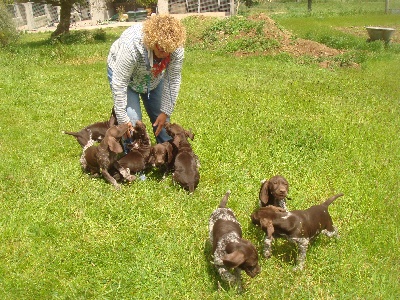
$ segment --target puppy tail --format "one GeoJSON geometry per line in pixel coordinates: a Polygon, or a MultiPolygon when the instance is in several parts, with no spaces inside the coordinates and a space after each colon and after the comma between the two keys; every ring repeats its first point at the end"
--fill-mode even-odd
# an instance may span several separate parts
{"type": "Polygon", "coordinates": [[[228,201],[229,196],[231,192],[232,191],[228,190],[222,199],[219,205],[219,208],[225,208],[228,201]]]}
{"type": "Polygon", "coordinates": [[[340,194],[337,194],[331,197],[325,201],[322,205],[326,206],[326,207],[330,205],[333,201],[340,197],[344,195],[343,193],[338,193],[340,194]]]}
{"type": "Polygon", "coordinates": [[[73,135],[71,136],[78,137],[80,135],[79,132],[74,132],[66,131],[62,131],[62,133],[69,135],[73,135]]]}

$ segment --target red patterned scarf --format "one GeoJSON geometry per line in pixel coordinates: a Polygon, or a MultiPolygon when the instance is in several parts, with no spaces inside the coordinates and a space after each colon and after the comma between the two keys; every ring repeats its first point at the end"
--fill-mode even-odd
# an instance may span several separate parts
{"type": "Polygon", "coordinates": [[[152,73],[154,77],[157,77],[167,66],[170,61],[170,55],[168,55],[168,56],[164,58],[158,63],[153,65],[152,69],[152,73]]]}

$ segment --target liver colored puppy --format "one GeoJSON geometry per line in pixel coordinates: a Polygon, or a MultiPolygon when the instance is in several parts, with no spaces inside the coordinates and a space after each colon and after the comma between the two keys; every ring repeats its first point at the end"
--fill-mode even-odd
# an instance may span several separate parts
{"type": "Polygon", "coordinates": [[[198,157],[194,153],[190,144],[187,138],[193,139],[194,135],[189,131],[185,130],[184,128],[177,124],[166,123],[165,127],[168,134],[173,138],[172,143],[173,148],[176,153],[173,166],[174,171],[172,175],[173,182],[177,182],[181,187],[187,190],[191,193],[196,189],[200,178],[198,157]]]}
{"type": "Polygon", "coordinates": [[[286,203],[287,195],[289,191],[289,186],[288,181],[284,177],[280,175],[276,175],[268,180],[264,180],[261,182],[261,186],[259,194],[260,207],[264,207],[270,205],[276,206],[277,207],[281,207],[287,211],[286,203]]]}
{"type": "Polygon", "coordinates": [[[163,177],[164,178],[169,171],[172,170],[174,162],[174,153],[172,143],[169,141],[159,144],[153,145],[150,150],[150,155],[149,162],[153,167],[158,168],[164,172],[163,177]]]}
{"type": "Polygon", "coordinates": [[[343,196],[343,194],[338,194],[333,196],[320,205],[315,205],[305,210],[295,210],[288,212],[282,208],[273,206],[262,207],[252,214],[251,217],[253,224],[262,226],[260,227],[266,234],[264,241],[264,248],[263,255],[267,258],[271,256],[271,245],[274,238],[284,237],[291,242],[297,244],[299,251],[297,259],[297,265],[295,269],[303,269],[305,262],[307,249],[310,241],[321,233],[325,234],[329,237],[338,236],[337,228],[333,224],[332,219],[328,211],[328,207],[336,198],[343,196]]]}

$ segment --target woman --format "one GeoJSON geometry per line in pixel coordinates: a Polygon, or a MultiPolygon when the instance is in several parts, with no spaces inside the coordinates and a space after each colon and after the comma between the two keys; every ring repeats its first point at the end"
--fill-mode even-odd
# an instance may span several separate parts
{"type": "MultiPolygon", "coordinates": [[[[142,116],[140,104],[140,97],[152,124],[157,143],[165,142],[171,138],[164,129],[164,122],[169,121],[174,108],[180,87],[181,79],[181,72],[184,55],[184,44],[186,37],[185,29],[180,21],[169,15],[153,15],[144,22],[135,24],[124,31],[120,37],[112,44],[108,57],[108,75],[114,102],[114,109],[118,124],[128,123],[130,130],[134,126],[137,120],[142,120],[142,116]]],[[[131,134],[129,129],[124,143],[128,143],[131,134]]]]}

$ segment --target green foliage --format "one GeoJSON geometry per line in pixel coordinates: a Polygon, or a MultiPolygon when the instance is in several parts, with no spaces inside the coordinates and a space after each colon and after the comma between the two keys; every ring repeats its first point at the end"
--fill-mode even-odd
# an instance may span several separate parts
{"type": "Polygon", "coordinates": [[[188,49],[203,49],[214,50],[218,52],[235,52],[239,51],[248,52],[256,52],[274,48],[279,46],[279,41],[272,39],[266,39],[263,32],[265,21],[248,19],[240,16],[236,16],[231,18],[221,19],[210,18],[203,23],[203,18],[190,17],[185,18],[183,22],[188,30],[188,36],[190,40],[186,43],[188,49]],[[199,22],[202,22],[201,31],[198,31],[199,26],[199,22]],[[193,35],[191,34],[194,32],[198,32],[193,35]]]}
{"type": "Polygon", "coordinates": [[[124,3],[136,3],[134,4],[138,7],[150,8],[153,7],[157,5],[158,0],[109,0],[109,2],[124,3]]]}
{"type": "Polygon", "coordinates": [[[158,0],[136,0],[136,3],[139,5],[141,5],[146,8],[152,7],[156,5],[157,5],[158,0]]]}
{"type": "Polygon", "coordinates": [[[5,46],[9,45],[16,42],[19,38],[19,34],[13,21],[12,18],[3,2],[0,2],[0,45],[4,47],[5,46]]]}

